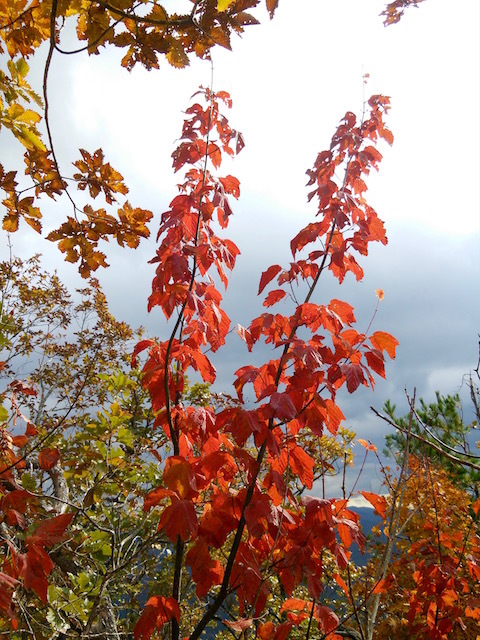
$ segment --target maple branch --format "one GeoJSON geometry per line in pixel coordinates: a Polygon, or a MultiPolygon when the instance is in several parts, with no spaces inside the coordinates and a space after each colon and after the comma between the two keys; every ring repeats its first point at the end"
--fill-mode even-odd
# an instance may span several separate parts
{"type": "MultiPolygon", "coordinates": [[[[171,402],[168,381],[170,355],[176,333],[184,321],[184,313],[189,299],[187,294],[178,314],[177,320],[171,333],[166,352],[164,371],[164,384],[167,420],[172,433],[173,425],[171,415],[171,402]]],[[[209,153],[209,146],[212,117],[213,103],[213,93],[211,90],[211,98],[207,123],[207,128],[206,145],[203,165],[202,188],[205,186],[209,153]]],[[[195,231],[194,246],[198,246],[202,218],[201,207],[203,199],[202,193],[199,197],[197,222],[195,231]]],[[[194,253],[193,258],[192,272],[187,292],[190,294],[194,287],[198,262],[196,253],[194,253]]],[[[212,75],[211,84],[213,84],[213,63],[211,62],[212,75]]],[[[177,449],[175,456],[179,453],[177,449]]]]}
{"type": "MultiPolygon", "coordinates": [[[[335,221],[332,225],[328,238],[323,257],[318,270],[306,296],[303,304],[307,304],[312,296],[319,280],[319,279],[325,268],[328,253],[336,227],[335,221]]],[[[281,356],[277,370],[274,384],[278,389],[279,382],[284,369],[284,365],[285,359],[290,349],[291,343],[299,327],[299,322],[297,322],[292,328],[288,337],[281,356]]],[[[273,418],[271,418],[269,424],[269,429],[271,430],[273,423],[273,418]]]]}
{"type": "MultiPolygon", "coordinates": [[[[174,447],[174,454],[179,455],[179,427],[173,426],[171,415],[169,383],[168,379],[170,355],[177,330],[183,326],[185,309],[188,301],[188,295],[186,295],[169,340],[165,357],[164,378],[167,417],[174,447]]],[[[185,545],[180,536],[177,536],[175,555],[175,563],[172,590],[172,597],[180,604],[181,582],[185,545]]],[[[213,91],[211,86],[211,97],[208,115],[207,125],[206,146],[203,164],[202,185],[202,192],[205,185],[207,173],[207,166],[209,155],[209,145],[213,106],[213,91]]],[[[194,240],[194,246],[198,247],[202,218],[201,210],[203,197],[201,193],[198,204],[198,214],[194,240]]],[[[188,294],[192,291],[196,280],[198,261],[194,253],[191,277],[188,289],[188,294]]],[[[172,640],[178,640],[180,635],[180,624],[174,617],[171,622],[172,640]]],[[[212,74],[211,85],[213,85],[213,63],[211,63],[212,74]]]]}
{"type": "MultiPolygon", "coordinates": [[[[176,544],[174,573],[172,589],[172,597],[176,599],[179,604],[180,602],[181,582],[183,563],[183,557],[185,545],[178,534],[176,544]]],[[[172,640],[178,640],[180,633],[180,628],[179,623],[174,617],[171,622],[172,626],[172,640]]]]}
{"type": "Polygon", "coordinates": [[[210,621],[211,621],[229,593],[228,587],[235,560],[242,538],[244,529],[246,525],[245,511],[253,496],[256,482],[266,450],[266,440],[260,448],[257,458],[257,466],[249,486],[248,486],[242,511],[231,548],[224,571],[224,576],[218,593],[200,621],[198,623],[189,637],[189,640],[197,640],[210,621]]]}
{"type": "MultiPolygon", "coordinates": [[[[282,509],[277,526],[275,538],[271,543],[269,553],[264,563],[266,568],[266,574],[274,568],[276,563],[272,561],[273,554],[276,547],[282,531],[282,524],[285,517],[285,513],[282,509]]],[[[287,458],[286,469],[286,479],[285,486],[282,498],[283,498],[283,503],[286,503],[287,499],[288,488],[290,480],[290,450],[288,446],[288,439],[287,434],[285,431],[286,453],[287,458]]],[[[255,612],[258,600],[261,594],[261,590],[263,585],[267,579],[265,576],[260,582],[255,598],[250,608],[252,614],[255,612]]]]}
{"type": "Polygon", "coordinates": [[[312,625],[314,608],[315,608],[316,599],[314,597],[312,600],[312,605],[309,617],[305,640],[309,640],[310,633],[312,625]]]}
{"type": "MultiPolygon", "coordinates": [[[[326,263],[332,243],[333,237],[338,224],[334,221],[331,226],[326,243],[324,247],[324,253],[317,272],[306,296],[304,302],[305,305],[309,302],[315,290],[319,280],[326,266],[326,263]]],[[[290,348],[290,343],[298,329],[299,323],[297,323],[292,329],[286,343],[281,357],[275,380],[275,386],[278,387],[279,381],[283,371],[283,362],[290,348]]],[[[347,183],[348,171],[353,157],[351,153],[347,160],[342,184],[338,192],[345,196],[345,188],[347,183]]],[[[362,123],[365,116],[365,106],[362,113],[362,123]]]]}
{"type": "MultiPolygon", "coordinates": [[[[267,448],[266,437],[258,452],[256,461],[258,465],[247,489],[240,519],[236,531],[225,569],[224,576],[219,592],[190,636],[190,640],[197,640],[207,625],[213,618],[227,594],[230,577],[246,523],[245,512],[253,497],[257,478],[264,459],[267,448]]],[[[318,283],[319,279],[325,268],[337,223],[334,221],[331,226],[321,263],[305,299],[305,303],[309,302],[318,283]]],[[[300,326],[298,321],[292,328],[280,358],[274,382],[274,386],[278,389],[281,377],[285,367],[285,360],[291,346],[291,342],[300,326]]],[[[349,157],[341,190],[345,189],[348,172],[348,167],[352,157],[349,157]]],[[[276,426],[273,416],[268,423],[268,430],[271,431],[276,426]]]]}

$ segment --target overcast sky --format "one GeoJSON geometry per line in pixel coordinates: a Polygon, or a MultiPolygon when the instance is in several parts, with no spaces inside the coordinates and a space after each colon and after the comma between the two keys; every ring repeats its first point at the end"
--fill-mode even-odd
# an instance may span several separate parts
{"type": "MultiPolygon", "coordinates": [[[[255,298],[260,274],[272,263],[288,264],[290,238],[315,215],[315,204],[306,204],[305,171],[312,166],[318,152],[328,147],[335,128],[346,111],[360,112],[365,93],[390,95],[393,106],[387,121],[395,136],[393,148],[381,147],[384,158],[378,174],[368,178],[368,200],[386,223],[389,245],[374,247],[362,262],[366,275],[362,284],[348,278],[342,287],[326,281],[316,293],[318,303],[337,297],[354,304],[359,327],[366,330],[376,306],[375,288],[385,290],[373,328],[391,332],[400,342],[396,360],[387,366],[387,381],[379,381],[374,393],[365,388],[351,396],[342,393],[341,405],[349,426],[381,447],[386,428],[368,410],[371,403],[380,410],[387,397],[406,413],[405,388],[432,402],[435,390],[450,394],[460,390],[463,376],[476,366],[480,314],[479,115],[479,0],[428,0],[407,12],[400,23],[385,29],[379,14],[385,3],[374,0],[282,0],[273,22],[265,18],[260,26],[248,28],[243,38],[233,41],[233,52],[214,49],[214,88],[230,91],[234,102],[229,122],[245,134],[246,147],[228,170],[241,180],[241,193],[228,234],[243,251],[224,301],[233,324],[246,324],[263,310],[255,298]],[[361,79],[365,72],[371,77],[365,90],[361,79]]],[[[181,129],[182,114],[197,87],[210,82],[210,64],[195,60],[187,70],[173,70],[162,60],[160,71],[148,73],[139,68],[129,74],[119,67],[121,52],[104,52],[99,56],[54,57],[49,83],[53,134],[66,173],[80,146],[92,151],[101,146],[111,164],[123,174],[131,190],[129,198],[133,205],[152,209],[156,215],[151,234],[155,238],[159,217],[176,193],[170,157],[181,129]]],[[[146,303],[154,268],[146,263],[155,252],[154,240],[145,242],[136,252],[106,246],[111,269],[99,275],[114,314],[136,326],[143,325],[154,335],[164,331],[160,310],[146,314],[146,303]]],[[[81,284],[72,267],[47,243],[26,232],[12,238],[15,253],[25,256],[41,250],[47,267],[56,267],[64,280],[73,285],[81,284]]],[[[252,360],[243,343],[233,335],[228,348],[219,354],[217,389],[232,392],[233,371],[252,360]]],[[[364,489],[379,489],[373,465],[365,474],[364,489]]],[[[55,208],[60,218],[67,209],[66,203],[55,208]]],[[[7,242],[2,242],[0,253],[7,256],[7,242]]]]}

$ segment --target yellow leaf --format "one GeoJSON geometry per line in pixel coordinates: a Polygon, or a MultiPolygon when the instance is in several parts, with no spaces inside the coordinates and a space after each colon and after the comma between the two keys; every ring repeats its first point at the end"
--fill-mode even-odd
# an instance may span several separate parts
{"type": "Polygon", "coordinates": [[[10,232],[16,232],[18,229],[19,219],[18,215],[11,213],[6,215],[3,220],[2,227],[5,231],[10,232]]]}
{"type": "Polygon", "coordinates": [[[220,12],[224,12],[232,3],[233,5],[234,0],[217,0],[217,10],[220,12]]]}
{"type": "Polygon", "coordinates": [[[168,51],[166,57],[169,63],[174,67],[179,68],[183,68],[189,65],[189,59],[182,45],[177,40],[172,40],[168,51]]]}
{"type": "Polygon", "coordinates": [[[26,217],[25,216],[25,220],[28,225],[38,233],[41,233],[42,227],[41,223],[38,220],[26,217]]]}
{"type": "Polygon", "coordinates": [[[27,124],[36,124],[41,120],[41,116],[36,112],[32,110],[28,109],[23,111],[16,119],[18,121],[23,122],[27,124]]]}
{"type": "Polygon", "coordinates": [[[13,121],[20,117],[24,112],[25,111],[23,107],[19,104],[15,102],[11,104],[10,105],[7,113],[9,118],[13,121]]]}
{"type": "Polygon", "coordinates": [[[16,136],[23,142],[24,146],[30,149],[36,148],[42,151],[47,150],[44,144],[38,135],[31,130],[26,127],[22,127],[20,131],[16,133],[16,136]]]}
{"type": "Polygon", "coordinates": [[[25,77],[28,73],[29,69],[29,67],[27,63],[24,58],[20,58],[15,64],[17,72],[21,77],[25,77]]]}

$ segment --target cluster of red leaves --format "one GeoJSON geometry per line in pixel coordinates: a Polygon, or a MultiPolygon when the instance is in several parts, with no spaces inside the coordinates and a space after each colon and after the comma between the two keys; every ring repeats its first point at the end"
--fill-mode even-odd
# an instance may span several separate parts
{"type": "MultiPolygon", "coordinates": [[[[360,280],[363,274],[352,253],[366,254],[369,241],[386,242],[382,223],[363,197],[366,187],[362,178],[382,159],[374,144],[379,136],[391,143],[394,138],[383,122],[389,99],[374,95],[369,102],[369,116],[357,125],[355,116],[348,112],[336,132],[329,151],[321,153],[309,174],[309,184],[316,186],[309,198],[318,197],[318,221],[302,230],[292,242],[293,258],[309,244],[316,244],[308,255],[291,263],[287,270],[273,264],[261,277],[259,293],[276,277],[279,288],[265,298],[266,307],[286,297],[285,289],[303,279],[308,285],[308,296],[288,315],[265,313],[239,332],[251,351],[261,338],[281,352],[279,357],[259,367],[249,365],[237,370],[234,383],[239,400],[221,408],[183,406],[185,373],[192,367],[207,382],[215,381],[215,370],[205,351],[216,352],[224,343],[231,322],[220,306],[222,297],[215,283],[215,276],[227,287],[227,274],[233,267],[239,251],[232,241],[218,237],[213,226],[227,227],[231,213],[228,197],[239,195],[239,182],[233,176],[215,177],[207,166],[219,167],[224,154],[235,155],[244,143],[219,110],[219,104],[231,105],[228,94],[201,89],[204,105],[197,102],[188,109],[181,140],[173,155],[174,170],[185,170],[185,180],[161,220],[158,250],[153,262],[158,263],[148,307],[159,306],[174,325],[169,338],[163,342],[143,341],[135,348],[134,363],[141,352],[149,351],[143,367],[143,383],[152,397],[157,427],[163,429],[173,444],[173,455],[165,461],[163,483],[145,497],[145,510],[159,509],[158,527],[175,546],[177,565],[188,564],[199,598],[210,597],[205,613],[189,638],[196,640],[232,591],[238,600],[240,620],[227,622],[233,628],[247,628],[263,611],[272,588],[272,576],[279,580],[284,593],[291,596],[298,585],[305,585],[312,600],[322,592],[322,566],[327,550],[340,570],[346,567],[353,542],[363,549],[364,540],[356,514],[349,510],[345,500],[299,499],[290,487],[293,479],[312,489],[316,460],[302,447],[301,434],[322,435],[325,428],[335,435],[344,416],[335,402],[336,390],[344,384],[352,392],[361,384],[374,385],[373,372],[384,376],[384,354],[394,357],[397,340],[380,330],[369,336],[355,331],[353,307],[337,299],[323,306],[310,301],[320,275],[328,267],[341,282],[349,270],[360,280]],[[244,386],[252,384],[256,402],[253,409],[244,405],[244,386]],[[335,173],[343,168],[344,179],[337,184],[335,173]]],[[[260,634],[266,640],[285,637],[291,627],[311,614],[325,634],[334,630],[338,623],[334,613],[303,600],[301,616],[291,609],[287,623],[261,625],[260,634]]],[[[146,638],[169,618],[154,611],[150,605],[136,624],[135,638],[146,638]]],[[[336,582],[347,591],[339,572],[336,582]]]]}
{"type": "Polygon", "coordinates": [[[264,306],[268,307],[286,297],[291,286],[304,280],[310,288],[304,303],[297,305],[291,316],[266,313],[255,319],[247,329],[241,329],[241,335],[250,349],[261,338],[284,351],[282,357],[259,368],[246,367],[237,372],[236,388],[240,396],[246,382],[252,383],[258,401],[277,391],[278,384],[285,385],[285,393],[292,402],[289,418],[301,413],[302,426],[317,422],[324,425],[324,420],[318,420],[316,391],[323,385],[333,397],[337,388],[346,383],[349,392],[353,392],[360,384],[375,384],[370,370],[384,377],[384,352],[394,358],[397,341],[387,333],[379,331],[368,337],[352,327],[355,319],[352,306],[345,302],[333,300],[327,305],[314,304],[309,300],[323,269],[329,269],[341,283],[349,270],[360,280],[363,272],[352,251],[367,255],[369,242],[387,242],[383,225],[376,213],[362,197],[366,187],[363,177],[376,167],[382,156],[372,144],[379,136],[392,144],[393,136],[383,123],[383,115],[389,106],[389,99],[382,96],[372,96],[369,101],[370,115],[358,125],[354,113],[347,113],[332,139],[330,150],[319,153],[312,170],[308,171],[308,185],[315,185],[308,198],[318,198],[318,221],[309,224],[296,235],[291,244],[293,259],[310,244],[316,245],[304,258],[291,262],[288,270],[274,264],[261,275],[259,295],[275,277],[278,285],[265,297],[264,306]],[[298,337],[298,329],[311,331],[312,337],[308,341],[298,337]],[[330,335],[332,344],[327,345],[323,336],[319,335],[320,330],[330,335]],[[336,175],[341,167],[344,171],[343,180],[337,181],[336,175]]]}

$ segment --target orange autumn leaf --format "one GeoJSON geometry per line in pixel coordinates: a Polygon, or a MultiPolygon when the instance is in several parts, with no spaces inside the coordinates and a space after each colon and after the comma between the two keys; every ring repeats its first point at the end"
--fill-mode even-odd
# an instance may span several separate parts
{"type": "Polygon", "coordinates": [[[366,440],[361,438],[357,438],[357,442],[364,447],[368,452],[368,450],[370,451],[377,452],[377,447],[371,443],[366,441],[366,440]]]}
{"type": "Polygon", "coordinates": [[[382,351],[386,351],[391,359],[395,358],[395,354],[396,348],[399,344],[398,340],[388,333],[381,331],[376,331],[370,336],[370,340],[374,347],[382,351]]]}
{"type": "Polygon", "coordinates": [[[386,516],[387,502],[385,497],[377,494],[365,491],[360,491],[360,494],[374,507],[375,511],[379,514],[381,518],[385,520],[386,516]]]}

